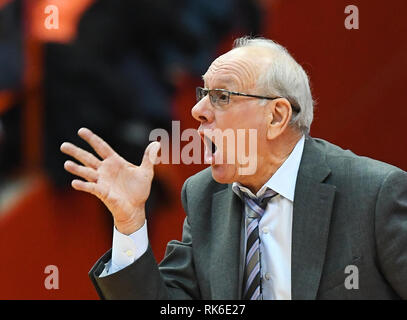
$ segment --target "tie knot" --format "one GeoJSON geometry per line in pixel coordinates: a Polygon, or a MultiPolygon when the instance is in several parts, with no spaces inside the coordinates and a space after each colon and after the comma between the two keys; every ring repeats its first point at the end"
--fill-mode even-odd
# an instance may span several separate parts
{"type": "Polygon", "coordinates": [[[264,213],[266,207],[269,200],[275,196],[277,195],[277,193],[271,189],[267,189],[265,193],[259,197],[253,198],[248,195],[249,194],[243,193],[245,203],[248,205],[251,210],[251,211],[256,214],[252,218],[261,218],[264,213]]]}
{"type": "Polygon", "coordinates": [[[267,202],[272,198],[278,194],[273,190],[269,189],[267,189],[263,195],[257,198],[256,199],[256,203],[264,209],[267,205],[267,202]]]}

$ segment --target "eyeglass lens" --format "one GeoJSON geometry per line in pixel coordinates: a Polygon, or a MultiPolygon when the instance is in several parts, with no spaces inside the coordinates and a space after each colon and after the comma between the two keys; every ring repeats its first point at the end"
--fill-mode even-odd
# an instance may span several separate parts
{"type": "Polygon", "coordinates": [[[230,96],[229,92],[220,90],[209,90],[198,87],[196,90],[196,98],[198,103],[201,99],[203,99],[209,92],[210,99],[212,104],[217,105],[225,105],[229,103],[229,98],[230,96]]]}

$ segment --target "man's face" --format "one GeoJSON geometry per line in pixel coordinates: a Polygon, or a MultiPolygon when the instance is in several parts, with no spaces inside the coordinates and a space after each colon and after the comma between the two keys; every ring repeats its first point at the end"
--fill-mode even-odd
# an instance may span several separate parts
{"type": "MultiPolygon", "coordinates": [[[[259,99],[230,95],[229,103],[221,108],[214,106],[207,95],[192,108],[192,116],[201,123],[198,130],[205,144],[205,161],[211,163],[213,179],[220,183],[226,183],[239,182],[243,184],[249,179],[253,179],[256,173],[249,175],[242,174],[242,168],[247,166],[240,163],[243,157],[248,155],[250,144],[248,137],[248,129],[255,129],[257,134],[253,143],[257,143],[257,150],[250,161],[256,161],[256,167],[261,166],[262,160],[261,151],[266,141],[267,120],[265,115],[266,109],[260,103],[259,99]],[[230,144],[225,142],[221,145],[216,143],[216,153],[211,141],[216,142],[213,137],[208,137],[208,133],[215,131],[234,132],[235,143],[230,144]],[[233,151],[234,161],[227,161],[230,156],[233,151]],[[246,133],[244,138],[237,131],[246,133]],[[240,143],[243,148],[236,147],[240,143]]],[[[237,92],[253,94],[261,94],[256,87],[259,71],[259,52],[254,48],[241,48],[230,51],[213,62],[203,77],[205,89],[223,89],[237,92]]]]}

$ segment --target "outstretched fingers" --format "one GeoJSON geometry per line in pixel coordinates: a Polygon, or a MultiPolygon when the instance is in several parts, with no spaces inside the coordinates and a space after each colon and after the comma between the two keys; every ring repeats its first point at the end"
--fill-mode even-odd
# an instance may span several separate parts
{"type": "Polygon", "coordinates": [[[153,141],[155,142],[152,142],[147,146],[140,166],[145,169],[153,171],[154,166],[156,163],[158,159],[158,153],[161,147],[160,143],[157,141],[153,141]]]}
{"type": "Polygon", "coordinates": [[[82,128],[78,130],[78,135],[88,143],[89,143],[99,156],[105,159],[110,156],[114,154],[115,154],[114,150],[102,139],[90,130],[86,128],[82,128]]]}
{"type": "Polygon", "coordinates": [[[60,149],[62,152],[74,158],[79,161],[86,166],[89,167],[96,169],[100,166],[101,162],[99,159],[92,154],[68,142],[64,142],[61,146],[60,149]]]}
{"type": "Polygon", "coordinates": [[[64,166],[65,170],[86,180],[90,182],[97,182],[98,178],[98,174],[96,170],[95,169],[79,165],[72,161],[69,160],[65,162],[64,166]]]}
{"type": "Polygon", "coordinates": [[[88,182],[76,179],[74,180],[73,180],[71,184],[72,186],[75,190],[82,191],[93,194],[94,195],[101,199],[103,199],[104,195],[103,196],[103,191],[100,186],[93,182],[88,182]]]}

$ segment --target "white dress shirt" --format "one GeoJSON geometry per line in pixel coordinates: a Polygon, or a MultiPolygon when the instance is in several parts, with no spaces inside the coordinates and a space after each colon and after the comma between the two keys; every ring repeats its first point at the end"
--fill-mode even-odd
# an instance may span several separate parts
{"type": "MultiPolygon", "coordinates": [[[[291,300],[291,257],[292,225],[293,205],[296,181],[299,167],[303,151],[305,139],[303,135],[289,156],[275,173],[255,195],[247,188],[235,182],[232,186],[233,191],[240,196],[240,191],[244,191],[252,196],[260,197],[268,187],[279,194],[272,198],[268,203],[264,214],[259,224],[259,235],[261,239],[261,260],[263,299],[278,299],[291,300]]],[[[122,234],[114,228],[113,237],[112,258],[106,265],[101,277],[111,274],[120,270],[131,264],[146,252],[148,246],[147,221],[142,228],[128,236],[122,234]]]]}
{"type": "MultiPolygon", "coordinates": [[[[293,205],[296,181],[299,167],[303,151],[305,138],[303,136],[298,142],[289,156],[269,180],[265,183],[255,195],[247,188],[236,182],[232,184],[232,189],[237,195],[241,196],[240,191],[247,193],[250,197],[260,197],[269,188],[275,191],[278,195],[272,198],[268,203],[263,216],[259,223],[259,229],[261,260],[261,269],[262,279],[263,299],[268,300],[278,299],[279,300],[291,300],[291,255],[292,233],[292,225],[293,205]]],[[[246,225],[249,207],[245,204],[246,225]]]]}

